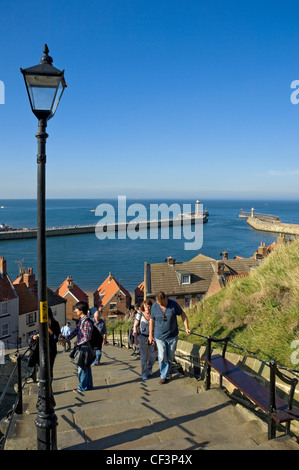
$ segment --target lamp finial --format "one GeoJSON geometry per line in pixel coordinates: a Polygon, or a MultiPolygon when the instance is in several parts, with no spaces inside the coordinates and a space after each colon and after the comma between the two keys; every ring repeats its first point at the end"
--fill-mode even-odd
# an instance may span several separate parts
{"type": "Polygon", "coordinates": [[[46,43],[43,48],[44,55],[41,59],[40,63],[43,64],[47,63],[48,64],[52,64],[53,60],[48,54],[49,53],[49,49],[46,43]]]}

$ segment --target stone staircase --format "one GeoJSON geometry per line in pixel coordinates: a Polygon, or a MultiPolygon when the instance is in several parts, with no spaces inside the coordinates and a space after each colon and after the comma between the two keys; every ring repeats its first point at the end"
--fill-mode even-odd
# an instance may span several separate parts
{"type": "MultiPolygon", "coordinates": [[[[158,362],[156,362],[153,376],[146,381],[141,381],[140,372],[140,361],[138,357],[132,357],[129,350],[108,345],[103,348],[102,365],[91,368],[93,372],[94,390],[77,394],[72,391],[78,384],[76,366],[60,346],[55,364],[54,371],[53,391],[56,404],[55,411],[58,420],[57,435],[58,450],[108,450],[112,451],[129,450],[141,451],[224,450],[298,450],[299,446],[295,440],[289,437],[280,437],[271,441],[267,441],[267,426],[259,417],[231,399],[224,391],[215,388],[204,392],[202,383],[193,378],[185,376],[178,371],[174,373],[173,379],[163,386],[159,384],[158,362]]],[[[24,389],[24,413],[14,417],[5,446],[5,450],[36,450],[36,429],[35,424],[38,384],[28,383],[24,389]]]]}

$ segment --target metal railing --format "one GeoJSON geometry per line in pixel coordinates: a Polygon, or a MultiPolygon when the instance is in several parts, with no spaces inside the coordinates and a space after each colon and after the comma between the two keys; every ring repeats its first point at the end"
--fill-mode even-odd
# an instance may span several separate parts
{"type": "Polygon", "coordinates": [[[14,404],[12,408],[5,414],[8,419],[8,425],[5,433],[0,444],[0,450],[3,450],[13,417],[15,413],[19,415],[23,413],[23,395],[22,391],[29,377],[25,377],[23,384],[22,381],[22,361],[30,348],[28,347],[25,351],[21,353],[17,350],[16,353],[16,363],[12,370],[4,389],[0,397],[0,407],[3,402],[9,387],[16,374],[17,374],[17,396],[14,404]]]}
{"type": "MultiPolygon", "coordinates": [[[[291,378],[280,372],[275,360],[270,360],[269,363],[263,361],[250,353],[249,354],[262,363],[270,368],[269,393],[268,429],[268,438],[271,439],[275,438],[276,434],[276,426],[275,422],[272,418],[272,414],[276,412],[276,376],[280,378],[280,380],[290,386],[288,397],[288,408],[282,412],[293,420],[299,421],[299,418],[292,413],[294,395],[296,386],[297,386],[298,382],[297,378],[291,378]]],[[[245,350],[237,344],[232,342],[229,337],[219,338],[215,338],[210,336],[206,336],[207,341],[206,374],[206,390],[210,389],[211,379],[211,368],[212,342],[219,343],[223,343],[222,356],[224,359],[227,348],[229,342],[239,349],[245,350]]],[[[286,435],[290,433],[290,421],[287,421],[285,427],[285,433],[286,435]]],[[[220,387],[222,387],[222,374],[220,374],[220,387]]]]}

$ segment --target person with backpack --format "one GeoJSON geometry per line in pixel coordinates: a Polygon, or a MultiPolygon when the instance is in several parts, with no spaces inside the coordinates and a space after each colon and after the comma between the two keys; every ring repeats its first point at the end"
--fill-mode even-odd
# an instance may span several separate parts
{"type": "Polygon", "coordinates": [[[100,336],[98,344],[94,344],[94,348],[96,355],[95,361],[92,364],[92,366],[100,365],[101,358],[102,354],[102,347],[106,342],[106,340],[107,334],[105,321],[101,318],[101,312],[97,310],[94,314],[93,318],[94,328],[98,330],[100,336]]]}
{"type": "Polygon", "coordinates": [[[83,392],[93,389],[93,383],[91,365],[95,357],[95,352],[94,352],[91,344],[94,326],[88,315],[89,308],[87,302],[79,301],[74,307],[74,312],[77,316],[79,320],[73,331],[61,341],[65,342],[77,336],[77,345],[76,345],[78,352],[77,356],[78,358],[78,374],[79,384],[78,388],[73,389],[74,393],[83,392]]]}
{"type": "Polygon", "coordinates": [[[153,373],[152,368],[157,358],[157,348],[155,342],[151,344],[149,342],[149,327],[151,312],[152,301],[149,299],[147,299],[142,302],[140,310],[135,316],[134,329],[134,333],[135,343],[139,348],[140,352],[141,370],[142,380],[147,380],[153,373]]]}

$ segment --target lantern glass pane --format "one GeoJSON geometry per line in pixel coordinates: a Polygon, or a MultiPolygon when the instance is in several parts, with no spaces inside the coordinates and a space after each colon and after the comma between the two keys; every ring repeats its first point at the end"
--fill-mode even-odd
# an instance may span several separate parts
{"type": "Polygon", "coordinates": [[[35,110],[45,110],[52,111],[53,104],[55,99],[57,88],[59,86],[60,78],[58,77],[31,75],[27,75],[26,78],[27,86],[30,97],[32,108],[35,110]]]}
{"type": "Polygon", "coordinates": [[[53,105],[52,112],[52,117],[55,113],[57,108],[61,97],[64,90],[64,86],[63,88],[62,84],[60,80],[59,84],[55,98],[53,105]]]}

